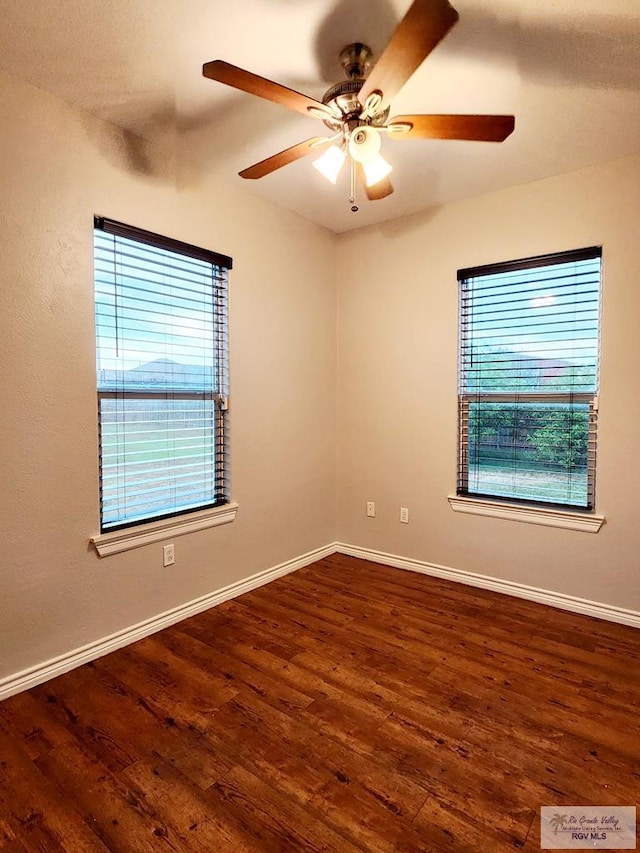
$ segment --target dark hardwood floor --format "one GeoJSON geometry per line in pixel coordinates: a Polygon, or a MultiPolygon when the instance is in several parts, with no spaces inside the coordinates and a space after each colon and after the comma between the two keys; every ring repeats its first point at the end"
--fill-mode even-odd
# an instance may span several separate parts
{"type": "Polygon", "coordinates": [[[540,805],[636,805],[640,800],[640,631],[351,558],[335,555],[0,704],[0,850],[4,853],[191,851],[473,851],[539,850],[540,805]]]}

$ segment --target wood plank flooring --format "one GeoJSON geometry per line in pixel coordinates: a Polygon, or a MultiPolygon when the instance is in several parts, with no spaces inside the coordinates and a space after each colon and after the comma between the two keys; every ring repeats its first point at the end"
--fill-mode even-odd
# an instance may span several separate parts
{"type": "Polygon", "coordinates": [[[637,630],[339,555],[335,555],[0,704],[0,852],[105,853],[252,851],[416,851],[490,853],[539,850],[540,805],[640,805],[640,634],[637,630]]]}

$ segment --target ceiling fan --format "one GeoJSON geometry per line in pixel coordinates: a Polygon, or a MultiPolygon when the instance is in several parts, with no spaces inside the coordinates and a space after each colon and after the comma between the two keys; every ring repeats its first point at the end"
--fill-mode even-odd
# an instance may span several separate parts
{"type": "Polygon", "coordinates": [[[376,63],[371,67],[372,52],[366,44],[352,43],[341,51],[339,58],[348,78],[330,87],[320,101],[221,60],[208,61],[203,67],[203,76],[274,102],[311,117],[321,119],[332,132],[331,136],[314,136],[242,170],[239,176],[249,179],[261,178],[294,161],[324,149],[324,153],[312,164],[334,184],[345,160],[349,159],[351,184],[349,203],[353,212],[357,212],[356,185],[359,178],[369,200],[383,199],[394,191],[388,176],[392,167],[380,154],[381,134],[386,133],[392,140],[429,139],[445,139],[502,142],[513,132],[515,117],[507,115],[399,115],[389,119],[389,103],[429,54],[456,23],[459,15],[447,0],[414,0],[376,63]]]}

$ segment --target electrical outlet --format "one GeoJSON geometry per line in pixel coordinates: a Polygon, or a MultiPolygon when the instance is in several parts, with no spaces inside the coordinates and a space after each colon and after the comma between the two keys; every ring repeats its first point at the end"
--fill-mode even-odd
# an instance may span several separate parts
{"type": "Polygon", "coordinates": [[[366,505],[366,513],[367,517],[375,517],[376,513],[375,502],[371,501],[369,501],[366,505]]]}
{"type": "Polygon", "coordinates": [[[163,566],[165,567],[170,566],[175,564],[175,552],[173,543],[163,546],[163,566]]]}
{"type": "Polygon", "coordinates": [[[400,510],[400,522],[405,523],[409,523],[409,509],[406,507],[401,507],[400,510]]]}

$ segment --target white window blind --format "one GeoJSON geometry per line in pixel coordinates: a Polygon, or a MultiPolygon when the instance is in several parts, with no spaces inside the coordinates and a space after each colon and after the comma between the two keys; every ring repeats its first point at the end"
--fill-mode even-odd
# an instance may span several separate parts
{"type": "Polygon", "coordinates": [[[94,227],[98,403],[99,408],[101,524],[102,532],[228,502],[228,402],[227,273],[233,262],[225,256],[96,216],[94,227]]]}
{"type": "Polygon", "coordinates": [[[588,509],[594,508],[601,268],[601,249],[598,247],[460,271],[460,337],[458,494],[517,500],[588,509]]]}

